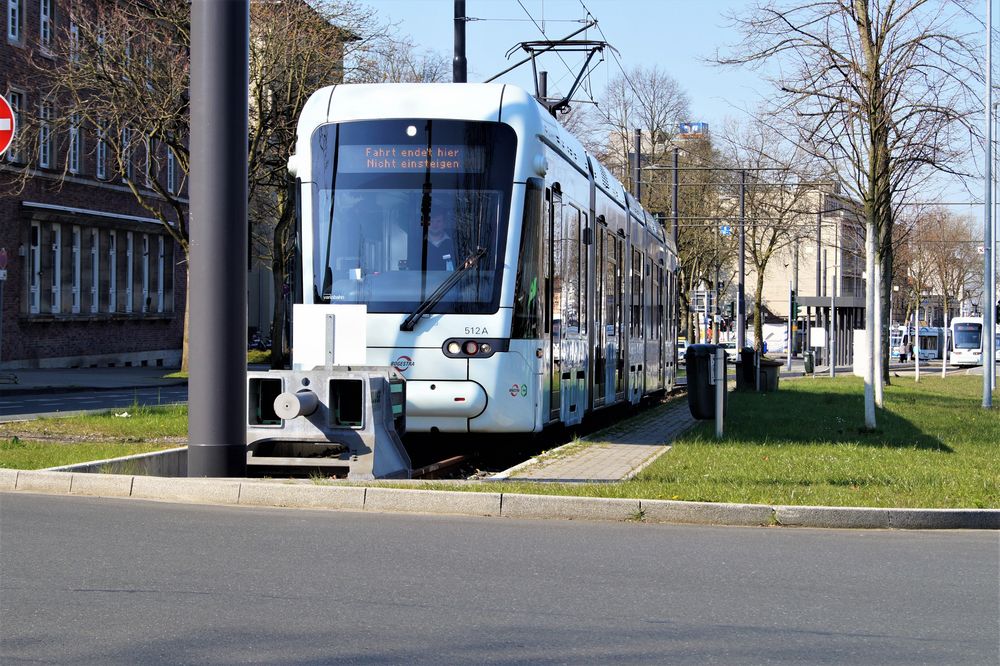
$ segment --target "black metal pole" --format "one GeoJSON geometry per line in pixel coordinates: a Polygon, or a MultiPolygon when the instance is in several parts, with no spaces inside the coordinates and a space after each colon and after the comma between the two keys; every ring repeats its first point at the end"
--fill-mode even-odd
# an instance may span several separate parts
{"type": "Polygon", "coordinates": [[[467,83],[466,34],[466,5],[465,0],[455,0],[454,5],[454,47],[453,70],[453,82],[458,83],[467,83]]]}
{"type": "Polygon", "coordinates": [[[641,159],[641,129],[637,128],[634,131],[634,148],[635,156],[633,176],[633,192],[637,202],[641,204],[641,183],[640,179],[641,159]]]}
{"type": "Polygon", "coordinates": [[[190,339],[188,475],[193,476],[246,476],[246,442],[247,226],[247,181],[249,0],[193,0],[191,4],[191,165],[190,207],[191,227],[189,278],[190,290],[190,339]]]}
{"type": "Polygon", "coordinates": [[[740,170],[740,179],[739,226],[738,275],[737,310],[737,348],[741,350],[745,347],[746,312],[745,291],[745,210],[746,176],[745,170],[740,170]]]}

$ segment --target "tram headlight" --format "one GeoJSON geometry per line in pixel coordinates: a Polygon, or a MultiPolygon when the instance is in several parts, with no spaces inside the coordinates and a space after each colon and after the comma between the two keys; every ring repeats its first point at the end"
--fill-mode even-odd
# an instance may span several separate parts
{"type": "Polygon", "coordinates": [[[465,342],[463,346],[463,350],[467,355],[472,356],[476,355],[479,350],[479,345],[476,341],[470,340],[465,342]]]}
{"type": "Polygon", "coordinates": [[[484,354],[489,354],[492,352],[492,348],[490,344],[488,343],[483,343],[480,347],[480,351],[484,354]]]}
{"type": "Polygon", "coordinates": [[[461,345],[456,341],[450,341],[447,346],[447,353],[454,355],[458,355],[461,351],[461,345]]]}

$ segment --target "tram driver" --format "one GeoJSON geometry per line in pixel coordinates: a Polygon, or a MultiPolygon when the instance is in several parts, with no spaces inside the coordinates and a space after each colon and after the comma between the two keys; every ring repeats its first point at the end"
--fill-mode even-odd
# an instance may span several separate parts
{"type": "Polygon", "coordinates": [[[427,271],[455,271],[455,252],[454,241],[447,231],[446,216],[438,209],[431,212],[427,235],[427,271]]]}

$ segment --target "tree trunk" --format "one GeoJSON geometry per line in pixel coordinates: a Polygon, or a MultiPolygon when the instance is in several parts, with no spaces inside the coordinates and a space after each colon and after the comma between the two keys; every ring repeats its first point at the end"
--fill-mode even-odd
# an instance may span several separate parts
{"type": "Polygon", "coordinates": [[[881,264],[876,259],[874,276],[875,280],[875,303],[876,307],[875,318],[875,349],[876,357],[874,382],[875,394],[875,405],[879,408],[884,408],[884,379],[888,374],[883,365],[883,351],[885,346],[882,342],[887,342],[888,338],[884,335],[882,318],[884,310],[882,303],[883,290],[881,288],[883,280],[881,264]]]}
{"type": "Polygon", "coordinates": [[[762,270],[756,270],[757,275],[755,283],[754,302],[753,324],[754,336],[754,348],[758,354],[763,354],[763,344],[762,321],[761,309],[764,274],[762,270]]]}
{"type": "MultiPolygon", "coordinates": [[[[891,243],[884,248],[880,274],[882,285],[880,291],[880,296],[882,304],[882,326],[883,332],[891,331],[891,313],[892,275],[894,259],[891,243]],[[890,277],[886,280],[886,276],[890,277]]],[[[884,334],[881,352],[882,373],[884,384],[891,384],[889,369],[891,358],[890,335],[884,334]]]]}
{"type": "Polygon", "coordinates": [[[874,215],[870,214],[866,224],[866,274],[868,278],[866,288],[865,324],[866,336],[865,352],[867,359],[864,382],[864,412],[865,428],[870,431],[876,429],[876,421],[874,391],[875,362],[876,358],[875,329],[875,317],[874,308],[876,285],[873,279],[875,264],[875,232],[874,215]]]}

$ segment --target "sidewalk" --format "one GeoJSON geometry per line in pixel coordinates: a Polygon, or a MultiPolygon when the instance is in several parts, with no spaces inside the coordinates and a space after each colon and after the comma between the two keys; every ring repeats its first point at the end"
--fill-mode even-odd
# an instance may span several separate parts
{"type": "Polygon", "coordinates": [[[110,368],[34,369],[24,369],[0,372],[0,381],[12,375],[16,376],[16,384],[9,381],[0,383],[0,395],[25,395],[42,393],[170,386],[186,383],[186,379],[164,377],[177,369],[158,367],[116,367],[110,368]]]}
{"type": "Polygon", "coordinates": [[[695,419],[691,416],[686,396],[680,396],[665,404],[628,419],[576,442],[558,448],[492,477],[491,480],[505,479],[527,481],[572,483],[593,482],[614,482],[631,478],[668,450],[674,439],[695,425],[695,419]]]}

